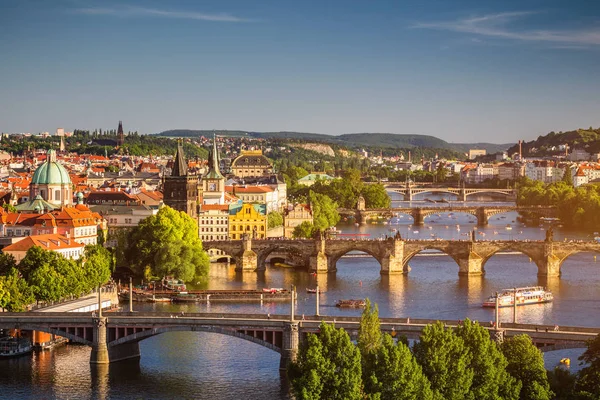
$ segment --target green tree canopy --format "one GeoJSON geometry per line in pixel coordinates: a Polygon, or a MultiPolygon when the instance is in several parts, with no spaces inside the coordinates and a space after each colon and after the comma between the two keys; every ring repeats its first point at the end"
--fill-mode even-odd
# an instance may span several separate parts
{"type": "Polygon", "coordinates": [[[12,255],[6,253],[0,252],[0,275],[7,275],[12,269],[17,267],[16,261],[12,255]]]}
{"type": "Polygon", "coordinates": [[[272,211],[267,215],[268,223],[268,228],[273,228],[278,227],[283,225],[284,221],[283,222],[283,217],[281,213],[276,211],[272,211]]]}
{"type": "Polygon", "coordinates": [[[321,322],[319,335],[309,334],[306,341],[300,348],[297,361],[290,365],[289,372],[292,389],[297,399],[307,400],[312,399],[322,399],[355,400],[362,399],[362,391],[360,353],[358,349],[351,341],[347,333],[342,329],[337,329],[332,325],[321,322]]]}
{"type": "Polygon", "coordinates": [[[85,250],[83,264],[83,273],[87,288],[93,288],[105,284],[110,278],[112,270],[112,253],[102,246],[98,244],[99,245],[86,245],[85,250]]]}
{"type": "Polygon", "coordinates": [[[313,215],[313,224],[316,230],[323,231],[337,224],[340,220],[340,216],[337,210],[337,204],[331,200],[328,196],[310,191],[309,196],[310,205],[313,215]]]}
{"type": "Polygon", "coordinates": [[[361,193],[365,200],[365,204],[366,208],[389,208],[391,205],[391,200],[383,185],[381,184],[371,184],[369,185],[364,185],[361,193]]]}
{"type": "Polygon", "coordinates": [[[31,289],[27,283],[22,277],[17,269],[13,268],[8,274],[2,277],[4,289],[6,291],[5,298],[5,309],[10,312],[20,312],[25,311],[27,306],[35,302],[35,298],[31,289]]]}
{"type": "Polygon", "coordinates": [[[456,329],[455,334],[462,339],[467,349],[471,356],[471,361],[469,366],[474,372],[473,380],[469,394],[466,398],[476,400],[494,400],[498,399],[513,400],[518,400],[521,388],[521,384],[506,371],[507,361],[496,343],[490,339],[490,335],[488,331],[477,323],[466,319],[463,324],[456,329]]]}
{"type": "Polygon", "coordinates": [[[530,337],[526,335],[519,335],[514,337],[507,339],[501,344],[501,349],[508,362],[506,369],[508,373],[522,383],[522,387],[519,400],[550,400],[553,395],[550,389],[541,351],[533,345],[530,337]]]}
{"type": "Polygon", "coordinates": [[[308,221],[304,221],[299,225],[295,227],[291,235],[295,238],[311,238],[313,237],[315,233],[315,229],[314,225],[310,222],[308,221]]]}
{"type": "Polygon", "coordinates": [[[422,366],[425,375],[431,383],[432,389],[439,392],[446,400],[466,399],[473,381],[474,373],[470,366],[472,356],[468,350],[462,338],[455,335],[450,329],[446,329],[440,321],[434,324],[426,326],[423,330],[419,341],[414,345],[413,350],[418,363],[422,366]]]}
{"type": "Polygon", "coordinates": [[[185,281],[190,281],[195,277],[200,278],[207,277],[209,262],[207,254],[203,251],[202,244],[198,236],[198,228],[194,220],[185,213],[165,206],[155,215],[145,219],[129,233],[128,240],[129,246],[126,252],[126,258],[131,268],[140,275],[150,275],[159,276],[172,275],[185,281]]]}
{"type": "Polygon", "coordinates": [[[591,399],[600,399],[600,335],[588,341],[586,345],[587,347],[586,351],[578,359],[589,364],[581,370],[579,371],[577,381],[575,385],[575,391],[577,395],[583,398],[586,396],[591,399]]]}

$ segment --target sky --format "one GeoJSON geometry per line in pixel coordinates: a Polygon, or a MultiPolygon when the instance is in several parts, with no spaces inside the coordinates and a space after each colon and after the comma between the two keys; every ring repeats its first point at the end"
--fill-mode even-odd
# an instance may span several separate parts
{"type": "Polygon", "coordinates": [[[531,140],[550,132],[600,126],[600,0],[505,0],[501,1],[441,0],[317,0],[217,0],[121,0],[0,0],[0,132],[53,132],[57,129],[115,129],[122,119],[125,130],[154,133],[169,129],[236,129],[254,131],[296,131],[333,134],[372,132],[433,135],[450,142],[512,143],[520,139],[531,140]]]}

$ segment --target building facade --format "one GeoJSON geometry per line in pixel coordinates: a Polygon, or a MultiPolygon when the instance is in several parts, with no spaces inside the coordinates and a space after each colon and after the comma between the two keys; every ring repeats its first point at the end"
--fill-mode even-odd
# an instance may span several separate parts
{"type": "Polygon", "coordinates": [[[262,150],[242,150],[240,155],[232,161],[231,170],[234,175],[241,178],[248,177],[257,177],[271,174],[273,171],[272,163],[262,154],[262,150]]]}
{"type": "Polygon", "coordinates": [[[185,212],[192,218],[197,218],[198,181],[196,176],[188,174],[187,163],[184,156],[183,147],[180,141],[177,151],[171,175],[164,177],[163,188],[163,198],[164,204],[176,210],[185,212]]]}
{"type": "Polygon", "coordinates": [[[253,238],[261,239],[266,238],[267,224],[267,215],[260,211],[260,207],[254,207],[256,205],[244,203],[239,209],[229,216],[229,239],[236,240],[242,239],[244,234],[246,234],[253,238]]]}
{"type": "Polygon", "coordinates": [[[284,219],[284,237],[288,238],[292,238],[294,229],[298,226],[304,222],[313,222],[313,218],[311,210],[308,204],[298,204],[292,205],[290,204],[283,217],[284,219]]]}

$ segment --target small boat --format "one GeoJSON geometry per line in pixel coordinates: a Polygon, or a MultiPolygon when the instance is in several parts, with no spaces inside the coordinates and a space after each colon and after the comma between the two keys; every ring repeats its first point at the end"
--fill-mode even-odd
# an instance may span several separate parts
{"type": "Polygon", "coordinates": [[[266,293],[278,293],[284,291],[284,289],[282,288],[263,288],[262,291],[266,293]]]}
{"type": "Polygon", "coordinates": [[[4,358],[15,357],[27,354],[31,352],[33,348],[31,342],[28,338],[2,337],[4,338],[0,338],[0,358],[4,358]]]}
{"type": "Polygon", "coordinates": [[[186,290],[186,287],[183,281],[172,277],[165,277],[162,282],[164,288],[174,291],[182,292],[186,290]]]}
{"type": "Polygon", "coordinates": [[[568,367],[570,366],[570,358],[562,358],[560,361],[561,364],[563,364],[568,367]]]}
{"type": "Polygon", "coordinates": [[[363,299],[351,299],[349,300],[339,300],[335,303],[337,307],[350,308],[356,308],[365,307],[367,302],[363,299]]]}
{"type": "MultiPolygon", "coordinates": [[[[315,293],[317,293],[317,289],[315,287],[314,289],[310,288],[306,288],[306,292],[309,293],[317,294],[315,293]]],[[[319,291],[319,294],[323,293],[321,292],[323,291],[319,291]]]]}
{"type": "MultiPolygon", "coordinates": [[[[512,307],[515,303],[515,296],[517,306],[522,306],[536,304],[548,303],[553,301],[553,296],[551,292],[547,291],[542,286],[533,286],[529,287],[516,288],[516,294],[514,289],[504,289],[498,295],[498,307],[512,307]]],[[[496,296],[492,295],[483,303],[483,307],[495,307],[496,301],[496,296]]]]}

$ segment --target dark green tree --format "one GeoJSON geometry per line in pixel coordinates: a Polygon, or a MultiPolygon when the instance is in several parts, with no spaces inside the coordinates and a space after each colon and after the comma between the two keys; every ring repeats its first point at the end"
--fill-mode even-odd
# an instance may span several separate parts
{"type": "Polygon", "coordinates": [[[449,400],[467,399],[473,381],[474,373],[470,366],[472,356],[468,350],[462,338],[458,337],[450,329],[446,329],[439,320],[436,324],[425,326],[418,342],[414,344],[413,351],[416,359],[423,369],[425,375],[431,383],[432,389],[440,393],[444,399],[449,400]]]}
{"type": "Polygon", "coordinates": [[[588,364],[588,365],[579,371],[574,391],[581,397],[587,396],[592,399],[600,399],[600,335],[588,341],[586,345],[587,347],[586,351],[578,359],[588,364]]]}
{"type": "Polygon", "coordinates": [[[310,222],[308,221],[304,221],[299,225],[295,227],[291,235],[295,238],[311,238],[313,237],[315,233],[315,229],[314,225],[310,222]]]}
{"type": "Polygon", "coordinates": [[[267,215],[268,221],[268,228],[273,228],[278,227],[283,225],[283,217],[281,213],[276,211],[272,211],[267,215]]]}
{"type": "Polygon", "coordinates": [[[541,351],[533,345],[530,337],[526,335],[519,335],[514,337],[507,339],[501,344],[501,349],[508,362],[506,369],[508,373],[522,383],[522,387],[519,400],[550,400],[554,394],[550,389],[541,351]]]}
{"type": "Polygon", "coordinates": [[[46,302],[57,301],[64,297],[68,294],[66,290],[67,284],[65,277],[58,273],[54,267],[48,264],[44,264],[32,271],[29,277],[28,283],[32,290],[36,300],[46,302]]]}
{"type": "Polygon", "coordinates": [[[456,329],[455,334],[464,341],[466,347],[471,356],[471,361],[469,366],[474,372],[473,380],[470,391],[466,399],[481,400],[494,400],[498,399],[513,400],[518,399],[521,388],[521,384],[506,371],[506,367],[508,362],[495,342],[491,340],[489,332],[477,323],[466,319],[463,324],[456,329]]]}
{"type": "Polygon", "coordinates": [[[8,274],[12,269],[17,267],[16,261],[12,255],[6,253],[0,252],[0,276],[3,276],[8,274]]]}
{"type": "Polygon", "coordinates": [[[381,184],[371,184],[369,185],[364,185],[361,193],[365,200],[366,208],[389,208],[391,204],[391,200],[385,189],[385,187],[381,184]]]}
{"type": "Polygon", "coordinates": [[[105,284],[110,278],[112,271],[112,263],[113,255],[109,250],[98,244],[99,245],[86,245],[83,262],[83,271],[85,286],[86,289],[91,289],[105,284]]]}
{"type": "Polygon", "coordinates": [[[382,344],[382,335],[381,331],[377,305],[372,306],[371,301],[367,299],[365,308],[362,314],[359,328],[357,344],[361,354],[361,358],[362,378],[364,386],[364,392],[369,395],[373,395],[380,391],[378,376],[375,375],[377,362],[377,355],[379,348],[382,344]]]}
{"type": "Polygon", "coordinates": [[[313,224],[316,230],[323,231],[337,224],[340,220],[340,216],[337,210],[337,204],[331,200],[328,196],[310,191],[309,196],[310,205],[313,215],[313,224]]]}
{"type": "Polygon", "coordinates": [[[549,384],[554,396],[553,400],[575,400],[581,397],[574,394],[574,387],[577,379],[576,375],[572,374],[567,370],[561,367],[555,367],[554,371],[547,371],[549,384]]]}
{"type": "Polygon", "coordinates": [[[332,325],[323,322],[320,326],[320,331],[318,335],[309,334],[306,343],[300,347],[297,361],[291,364],[288,373],[291,380],[292,389],[296,398],[304,400],[313,399],[335,399],[344,400],[363,399],[362,391],[360,351],[351,341],[347,333],[342,329],[337,329],[332,325]]]}
{"type": "Polygon", "coordinates": [[[27,306],[34,303],[35,299],[31,289],[27,283],[22,277],[18,270],[14,267],[7,275],[3,277],[3,284],[5,292],[6,300],[4,308],[10,312],[22,312],[26,310],[27,306]]]}

